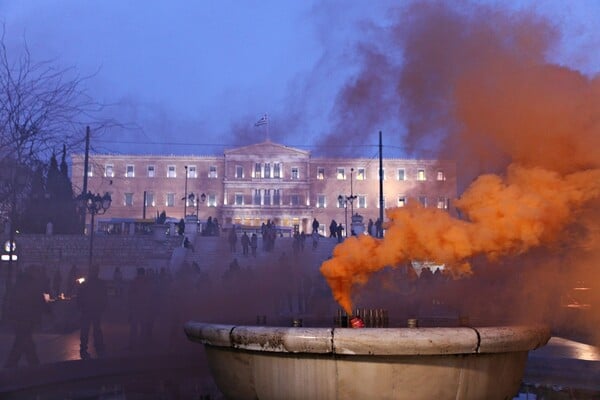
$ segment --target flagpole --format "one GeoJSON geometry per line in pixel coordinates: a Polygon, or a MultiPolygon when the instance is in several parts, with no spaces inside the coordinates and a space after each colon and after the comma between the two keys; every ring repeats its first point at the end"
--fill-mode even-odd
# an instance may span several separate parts
{"type": "Polygon", "coordinates": [[[270,141],[269,132],[269,122],[268,115],[266,112],[254,125],[255,127],[259,127],[263,125],[266,125],[266,141],[270,141]]]}
{"type": "Polygon", "coordinates": [[[270,141],[269,130],[269,120],[268,115],[269,114],[265,113],[266,123],[266,140],[269,141],[270,141]]]}

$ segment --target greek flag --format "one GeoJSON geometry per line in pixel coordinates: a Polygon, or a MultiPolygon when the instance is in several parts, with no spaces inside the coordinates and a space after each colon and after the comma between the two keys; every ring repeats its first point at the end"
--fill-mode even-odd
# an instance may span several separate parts
{"type": "Polygon", "coordinates": [[[268,123],[268,118],[266,113],[265,115],[260,118],[254,125],[256,127],[263,125],[269,124],[268,123]]]}

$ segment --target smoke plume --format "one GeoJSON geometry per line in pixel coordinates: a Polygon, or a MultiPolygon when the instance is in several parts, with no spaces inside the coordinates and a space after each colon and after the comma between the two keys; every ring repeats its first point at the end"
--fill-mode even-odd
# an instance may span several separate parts
{"type": "MultiPolygon", "coordinates": [[[[385,240],[365,236],[349,239],[335,248],[333,258],[323,263],[321,270],[331,287],[335,298],[350,313],[352,309],[352,291],[366,282],[372,273],[412,260],[442,262],[455,277],[472,273],[472,260],[483,255],[493,262],[507,256],[523,256],[540,247],[573,249],[578,252],[596,241],[595,229],[600,219],[591,204],[600,196],[600,78],[587,77],[576,71],[546,62],[546,56],[560,35],[548,21],[528,12],[513,13],[485,6],[465,6],[459,10],[440,3],[417,3],[398,14],[398,23],[390,31],[397,46],[401,47],[404,55],[403,66],[389,80],[395,84],[403,105],[399,111],[406,119],[408,132],[405,139],[411,147],[437,147],[440,157],[456,160],[463,182],[470,182],[463,195],[452,204],[460,211],[460,218],[454,218],[445,212],[411,203],[406,208],[386,209],[387,223],[385,240]]],[[[536,258],[538,263],[543,260],[543,254],[536,258]]],[[[364,82],[366,74],[356,80],[364,82]]]]}

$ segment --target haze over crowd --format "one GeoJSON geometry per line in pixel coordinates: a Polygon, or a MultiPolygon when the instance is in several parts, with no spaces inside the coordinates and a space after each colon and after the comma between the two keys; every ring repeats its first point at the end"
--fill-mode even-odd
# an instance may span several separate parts
{"type": "Polygon", "coordinates": [[[188,9],[182,3],[138,9],[135,5],[74,3],[58,7],[49,14],[66,24],[41,22],[34,15],[43,15],[34,3],[6,6],[5,39],[10,49],[19,52],[25,39],[33,55],[74,65],[87,79],[90,93],[109,106],[103,111],[124,124],[93,135],[94,149],[108,151],[195,154],[217,153],[224,147],[264,140],[266,131],[253,125],[265,112],[269,114],[269,136],[277,142],[309,148],[317,154],[374,156],[377,131],[385,132],[385,156],[444,158],[457,160],[461,198],[453,204],[462,212],[458,220],[415,206],[388,211],[390,240],[381,243],[369,237],[349,240],[326,265],[343,264],[347,275],[328,277],[344,306],[349,309],[352,286],[365,281],[367,275],[354,268],[368,268],[368,273],[414,258],[446,263],[454,276],[469,274],[476,258],[483,257],[482,263],[499,263],[505,256],[540,269],[531,285],[539,285],[559,279],[569,283],[588,274],[597,257],[598,193],[600,66],[592,51],[600,40],[592,24],[600,18],[600,6],[590,1],[566,5],[562,2],[525,3],[461,2],[377,2],[376,7],[366,3],[263,3],[255,8],[235,3],[188,9]]]}

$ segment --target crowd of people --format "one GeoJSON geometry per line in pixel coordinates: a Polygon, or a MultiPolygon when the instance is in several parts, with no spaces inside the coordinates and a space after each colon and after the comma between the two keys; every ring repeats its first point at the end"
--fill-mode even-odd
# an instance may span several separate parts
{"type": "Polygon", "coordinates": [[[33,337],[34,332],[53,330],[57,319],[68,318],[68,329],[56,333],[69,334],[78,328],[80,343],[80,359],[92,359],[91,348],[96,357],[105,356],[107,347],[105,329],[107,324],[127,324],[129,328],[127,351],[135,352],[149,347],[156,338],[156,321],[162,318],[161,325],[168,345],[175,346],[182,337],[182,327],[186,317],[191,315],[192,300],[209,280],[196,264],[183,267],[173,276],[165,267],[158,272],[151,268],[137,268],[135,278],[125,281],[120,267],[114,267],[112,279],[101,279],[99,265],[93,265],[89,268],[79,268],[73,265],[64,279],[58,267],[50,279],[42,265],[31,265],[18,272],[14,283],[6,294],[1,323],[12,330],[14,338],[8,355],[3,364],[4,368],[15,368],[22,358],[30,366],[39,364],[38,350],[33,337]]]}

